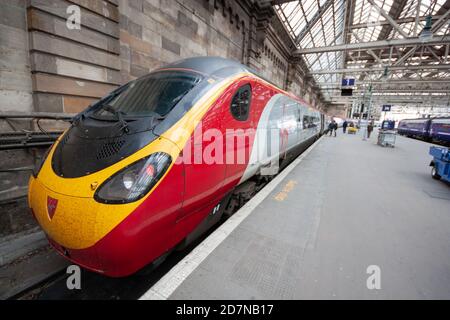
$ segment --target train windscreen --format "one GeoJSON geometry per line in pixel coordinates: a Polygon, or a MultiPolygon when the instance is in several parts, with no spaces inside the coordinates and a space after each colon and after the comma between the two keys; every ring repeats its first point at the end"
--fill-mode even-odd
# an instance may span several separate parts
{"type": "Polygon", "coordinates": [[[126,85],[115,94],[99,102],[101,107],[94,112],[95,117],[107,118],[112,116],[111,113],[120,113],[124,118],[145,117],[151,116],[162,117],[166,116],[186,94],[194,88],[204,78],[201,75],[193,72],[173,70],[174,71],[162,71],[153,73],[138,79],[126,85]]]}

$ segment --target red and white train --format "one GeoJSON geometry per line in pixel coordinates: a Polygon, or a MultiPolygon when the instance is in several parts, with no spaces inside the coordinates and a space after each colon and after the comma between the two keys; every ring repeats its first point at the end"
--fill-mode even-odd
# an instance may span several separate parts
{"type": "Polygon", "coordinates": [[[185,245],[248,199],[268,180],[277,173],[277,164],[282,168],[311,144],[322,134],[330,118],[312,108],[303,100],[274,86],[240,63],[217,57],[198,57],[176,62],[126,84],[88,108],[74,119],[72,125],[49,150],[41,165],[30,180],[29,201],[32,212],[56,250],[73,262],[91,270],[115,277],[130,275],[175,248],[185,245]]]}

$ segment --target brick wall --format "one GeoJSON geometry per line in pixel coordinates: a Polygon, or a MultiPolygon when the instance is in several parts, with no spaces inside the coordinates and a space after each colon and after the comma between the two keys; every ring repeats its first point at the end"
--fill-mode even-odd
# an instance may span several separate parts
{"type": "Polygon", "coordinates": [[[2,1],[0,12],[0,111],[23,112],[32,111],[32,89],[28,48],[28,40],[26,14],[26,0],[13,0],[11,1],[2,1]]]}
{"type": "Polygon", "coordinates": [[[34,111],[49,112],[60,112],[73,113],[81,111],[94,101],[120,85],[122,81],[120,73],[119,44],[119,11],[117,1],[55,0],[29,0],[28,15],[28,24],[30,44],[30,55],[33,85],[34,111]],[[74,4],[79,6],[81,10],[81,30],[67,28],[66,21],[68,16],[67,7],[74,4]]]}
{"type": "Polygon", "coordinates": [[[242,9],[236,6],[232,10],[215,1],[193,0],[119,0],[120,16],[121,71],[123,82],[138,77],[157,67],[183,58],[195,56],[219,56],[231,58],[242,62],[245,55],[244,48],[248,24],[245,20],[246,16],[242,9]]]}
{"type": "Polygon", "coordinates": [[[265,39],[263,47],[261,51],[261,69],[260,71],[263,76],[271,81],[281,88],[285,88],[286,82],[288,63],[289,65],[288,59],[279,52],[275,47],[271,40],[272,39],[265,39]]]}

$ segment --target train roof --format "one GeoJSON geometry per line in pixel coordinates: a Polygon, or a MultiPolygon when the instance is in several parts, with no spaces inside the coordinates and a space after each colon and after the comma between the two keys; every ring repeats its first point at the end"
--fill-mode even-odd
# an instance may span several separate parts
{"type": "Polygon", "coordinates": [[[216,56],[203,56],[199,57],[193,57],[180,60],[164,66],[154,71],[172,69],[190,69],[210,76],[222,78],[228,77],[243,72],[247,72],[252,74],[280,90],[286,94],[307,105],[313,109],[320,112],[319,110],[313,107],[302,98],[284,90],[263,76],[258,72],[251,68],[235,60],[216,56]]]}
{"type": "Polygon", "coordinates": [[[213,75],[218,74],[224,76],[229,76],[241,72],[248,72],[253,74],[271,84],[274,86],[278,86],[272,82],[264,77],[253,69],[235,60],[225,58],[216,56],[203,56],[201,57],[193,57],[180,60],[165,66],[160,69],[169,69],[173,68],[180,69],[189,69],[197,71],[204,74],[213,75]]]}
{"type": "Polygon", "coordinates": [[[209,56],[205,57],[196,57],[188,58],[174,62],[161,68],[162,69],[170,69],[174,68],[181,69],[189,69],[197,71],[206,74],[211,75],[225,69],[231,69],[245,71],[253,73],[248,67],[244,65],[237,61],[220,57],[212,57],[209,56]]]}
{"type": "Polygon", "coordinates": [[[424,121],[433,120],[441,120],[441,119],[443,120],[450,119],[450,117],[434,117],[430,118],[419,118],[405,119],[399,120],[402,121],[415,121],[420,120],[424,121]]]}

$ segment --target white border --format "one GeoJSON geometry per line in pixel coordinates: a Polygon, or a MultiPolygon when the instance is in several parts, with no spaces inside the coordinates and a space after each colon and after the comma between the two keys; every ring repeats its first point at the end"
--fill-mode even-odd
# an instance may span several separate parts
{"type": "Polygon", "coordinates": [[[216,249],[241,222],[251,214],[254,210],[286,177],[313,149],[321,140],[323,135],[269,183],[239,210],[235,213],[216,230],[211,234],[183,259],[179,262],[143,295],[138,300],[167,300],[173,293],[183,282],[208,256],[212,252],[216,249]]]}

